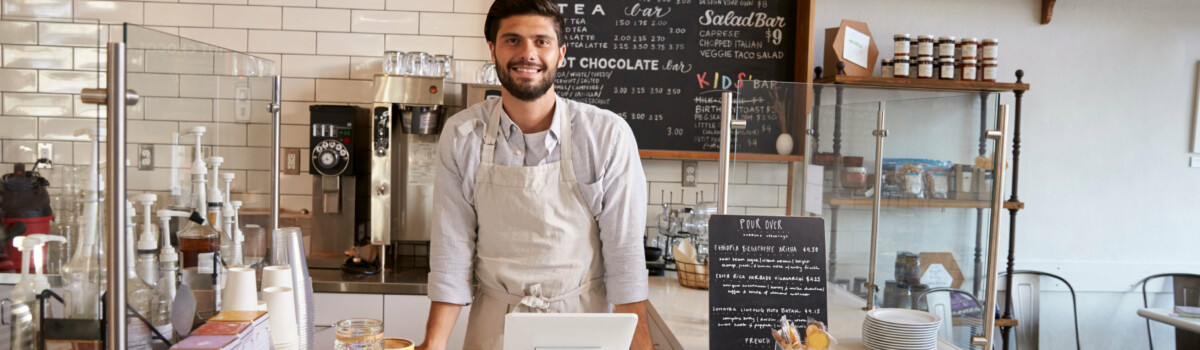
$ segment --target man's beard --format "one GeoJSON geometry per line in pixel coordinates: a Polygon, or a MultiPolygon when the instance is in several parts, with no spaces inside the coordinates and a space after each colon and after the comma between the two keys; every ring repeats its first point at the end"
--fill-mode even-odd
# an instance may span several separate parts
{"type": "Polygon", "coordinates": [[[509,72],[509,68],[520,63],[518,62],[510,62],[504,67],[498,67],[497,74],[501,85],[508,91],[511,96],[523,101],[532,101],[544,96],[553,85],[556,73],[556,69],[550,68],[546,63],[537,68],[544,71],[549,76],[540,83],[526,84],[521,84],[516,81],[509,72]]]}

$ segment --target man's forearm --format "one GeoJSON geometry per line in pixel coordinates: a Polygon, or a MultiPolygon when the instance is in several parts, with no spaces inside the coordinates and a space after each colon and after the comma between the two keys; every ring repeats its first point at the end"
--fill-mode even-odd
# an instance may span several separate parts
{"type": "Polygon", "coordinates": [[[631,345],[631,349],[638,350],[653,350],[653,343],[650,337],[648,322],[648,316],[647,301],[641,301],[627,304],[615,305],[613,310],[617,313],[627,313],[636,314],[638,317],[637,327],[635,331],[633,341],[631,345]]]}
{"type": "Polygon", "coordinates": [[[449,338],[461,311],[463,307],[462,305],[439,302],[436,301],[431,304],[425,337],[425,342],[419,348],[425,350],[441,350],[446,348],[449,338]]]}

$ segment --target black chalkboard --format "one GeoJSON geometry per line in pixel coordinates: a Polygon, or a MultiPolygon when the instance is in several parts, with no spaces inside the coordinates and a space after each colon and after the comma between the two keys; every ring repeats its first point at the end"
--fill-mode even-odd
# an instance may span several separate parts
{"type": "Polygon", "coordinates": [[[710,348],[715,349],[774,349],[775,342],[769,330],[779,328],[780,316],[785,316],[803,331],[809,317],[827,324],[826,271],[824,221],[819,217],[788,217],[717,215],[710,218],[710,293],[710,348]]]}
{"type": "MultiPolygon", "coordinates": [[[[611,110],[624,117],[634,131],[640,150],[717,151],[719,147],[720,95],[702,93],[715,90],[734,90],[750,81],[793,81],[797,4],[793,1],[763,0],[628,0],[622,1],[579,0],[558,3],[566,19],[566,66],[558,70],[555,91],[561,96],[611,110]]],[[[737,105],[750,127],[738,132],[736,151],[740,153],[775,153],[775,141],[781,131],[778,118],[763,98],[746,98],[737,105]]]]}

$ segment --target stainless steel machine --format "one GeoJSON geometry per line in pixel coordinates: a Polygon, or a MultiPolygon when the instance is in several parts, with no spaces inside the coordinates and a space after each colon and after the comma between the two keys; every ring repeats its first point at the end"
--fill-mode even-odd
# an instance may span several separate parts
{"type": "Polygon", "coordinates": [[[347,248],[371,244],[367,226],[370,221],[368,199],[369,188],[367,158],[369,154],[371,142],[369,126],[371,122],[370,110],[360,107],[341,105],[312,105],[310,109],[311,130],[310,137],[310,172],[313,176],[313,210],[311,224],[315,234],[312,234],[309,255],[310,266],[332,268],[342,266],[347,258],[344,253],[347,248]]]}
{"type": "Polygon", "coordinates": [[[373,245],[388,245],[393,241],[427,243],[431,238],[433,189],[437,160],[437,142],[445,116],[444,101],[444,78],[436,77],[380,74],[374,77],[375,94],[370,127],[371,147],[368,159],[370,182],[369,204],[371,218],[387,218],[370,221],[368,232],[373,245]]]}

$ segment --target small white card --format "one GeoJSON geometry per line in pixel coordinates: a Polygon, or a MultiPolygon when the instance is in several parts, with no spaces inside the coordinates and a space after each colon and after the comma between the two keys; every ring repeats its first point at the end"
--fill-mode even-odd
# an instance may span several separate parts
{"type": "Polygon", "coordinates": [[[945,267],[941,264],[931,264],[921,278],[921,283],[929,286],[929,288],[950,288],[953,282],[953,278],[945,267]]]}
{"type": "Polygon", "coordinates": [[[870,36],[860,32],[850,27],[846,27],[846,32],[844,37],[843,50],[843,58],[864,68],[868,68],[867,66],[869,58],[870,36]]]}
{"type": "Polygon", "coordinates": [[[805,201],[805,210],[813,215],[818,216],[822,215],[823,195],[823,180],[824,175],[823,166],[818,165],[808,164],[808,176],[805,191],[806,196],[805,201]]]}

